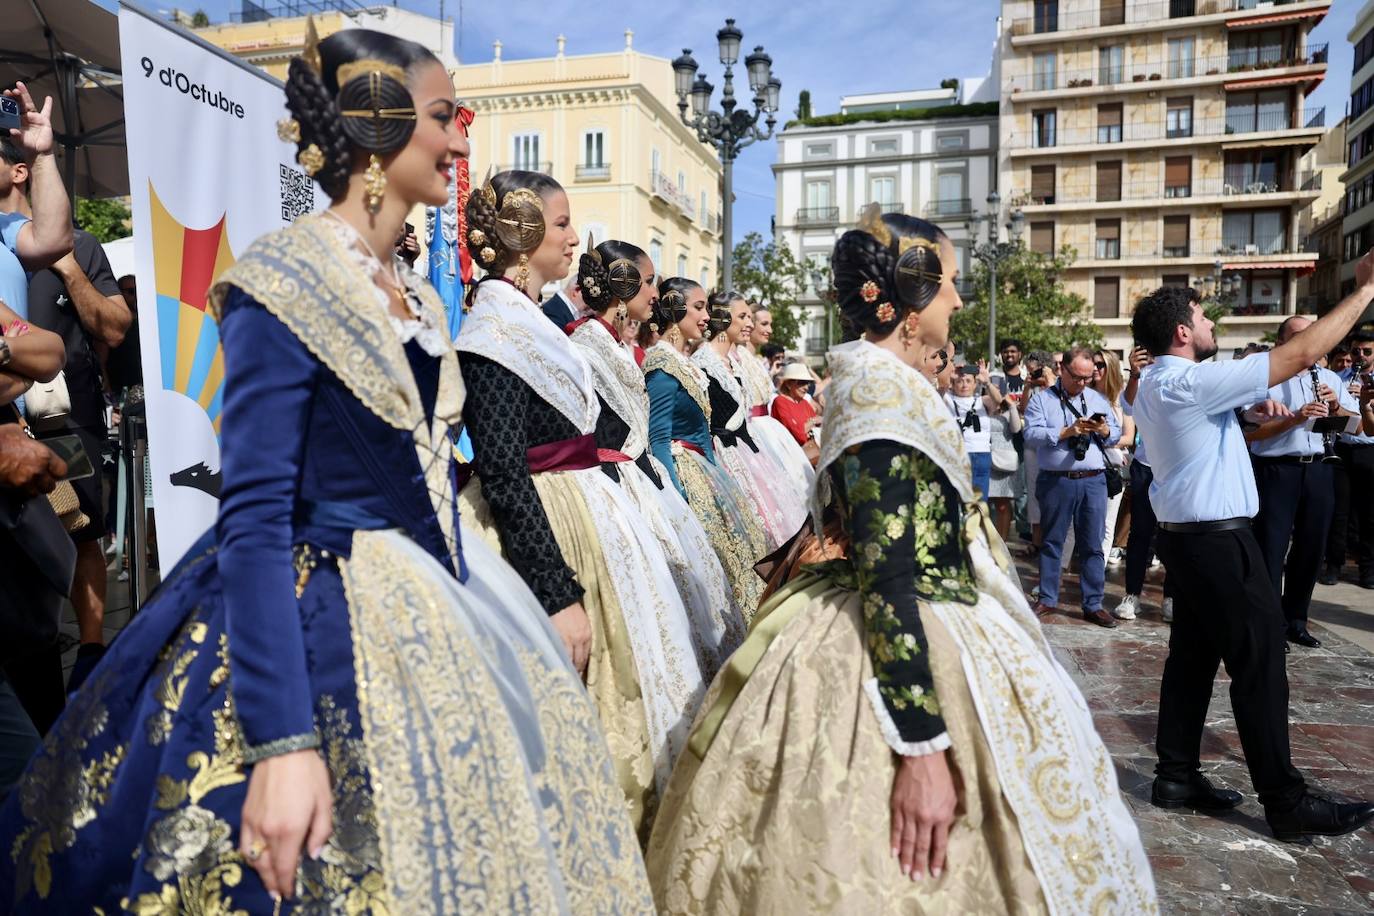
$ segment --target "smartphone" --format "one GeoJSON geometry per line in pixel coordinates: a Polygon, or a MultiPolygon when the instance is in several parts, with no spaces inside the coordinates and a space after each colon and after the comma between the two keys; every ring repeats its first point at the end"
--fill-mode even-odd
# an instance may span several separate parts
{"type": "MultiPolygon", "coordinates": [[[[19,101],[15,98],[0,96],[0,130],[7,131],[11,129],[20,129],[21,125],[19,101]]],[[[2,136],[8,136],[7,132],[2,136]]]]}
{"type": "Polygon", "coordinates": [[[1100,423],[1106,420],[1105,414],[1101,413],[1093,413],[1090,418],[1094,423],[1100,423]]]}
{"type": "Polygon", "coordinates": [[[410,235],[414,234],[415,230],[413,224],[408,221],[404,223],[403,235],[410,235]]]}
{"type": "Polygon", "coordinates": [[[79,436],[71,434],[40,440],[60,457],[67,465],[67,474],[61,479],[68,480],[77,480],[92,477],[95,473],[94,465],[79,436]]]}

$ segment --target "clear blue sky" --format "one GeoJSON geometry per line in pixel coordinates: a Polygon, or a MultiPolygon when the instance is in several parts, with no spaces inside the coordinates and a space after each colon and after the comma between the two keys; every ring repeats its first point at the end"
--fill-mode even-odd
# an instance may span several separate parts
{"type": "MultiPolygon", "coordinates": [[[[792,116],[800,89],[810,89],[816,114],[838,111],[839,97],[849,93],[934,87],[944,78],[980,76],[989,70],[1000,4],[992,0],[937,3],[933,0],[864,0],[859,15],[816,17],[817,7],[788,0],[755,0],[743,5],[715,2],[676,4],[655,0],[627,0],[603,5],[571,0],[509,0],[503,3],[464,1],[456,52],[467,64],[491,60],[493,41],[500,39],[507,59],[553,55],[558,34],[566,36],[568,54],[594,53],[622,48],[624,29],[634,29],[636,49],[671,59],[688,46],[719,93],[722,69],[714,57],[715,33],[727,15],[735,17],[744,34],[745,50],[761,43],[774,59],[774,72],[784,82],[781,121],[792,116]]],[[[767,141],[744,150],[735,167],[735,239],[752,230],[767,235],[774,210],[774,180],[769,167],[775,157],[775,144],[767,141]]],[[[1326,106],[1329,127],[1341,119],[1348,100],[1353,51],[1346,39],[1362,0],[1338,0],[1310,40],[1331,43],[1329,78],[1308,100],[1309,108],[1326,106]]],[[[215,22],[240,9],[240,0],[186,0],[186,9],[203,8],[215,22]]],[[[400,0],[400,6],[429,15],[439,15],[440,0],[400,0]]],[[[459,20],[459,0],[443,0],[444,17],[459,20]]],[[[95,0],[113,10],[116,0],[95,0]]]]}

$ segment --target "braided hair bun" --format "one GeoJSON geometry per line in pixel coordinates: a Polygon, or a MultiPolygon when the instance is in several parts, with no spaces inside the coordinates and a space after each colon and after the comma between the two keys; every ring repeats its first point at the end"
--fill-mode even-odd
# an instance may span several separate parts
{"type": "Polygon", "coordinates": [[[684,277],[673,277],[665,279],[658,287],[658,298],[652,312],[651,319],[653,330],[660,334],[666,333],[667,329],[683,320],[687,314],[687,301],[689,293],[700,288],[700,284],[684,277]]]}
{"type": "Polygon", "coordinates": [[[600,314],[619,302],[628,302],[640,293],[643,283],[643,276],[638,265],[641,260],[647,260],[647,255],[639,247],[627,242],[610,239],[594,246],[589,235],[586,253],[580,257],[577,281],[584,301],[594,312],[600,314]]]}
{"type": "Polygon", "coordinates": [[[866,209],[860,228],[846,232],[836,243],[831,261],[841,324],[847,337],[856,337],[866,332],[881,338],[894,331],[910,312],[923,310],[934,300],[942,284],[944,269],[941,263],[939,245],[947,237],[938,226],[924,220],[899,214],[880,215],[871,207],[866,209]]]}
{"type": "Polygon", "coordinates": [[[609,271],[593,248],[580,256],[577,283],[580,289],[583,301],[596,313],[602,313],[612,306],[614,298],[611,293],[609,271]]]}
{"type": "MultiPolygon", "coordinates": [[[[515,262],[522,252],[513,250],[501,241],[512,234],[501,222],[502,208],[507,202],[507,196],[517,190],[526,189],[543,198],[563,188],[558,182],[546,174],[521,170],[507,170],[491,176],[481,189],[475,187],[469,197],[466,209],[468,232],[465,242],[474,261],[490,274],[499,273],[515,262]]],[[[531,214],[522,214],[521,219],[533,219],[531,214]]]]}
{"type": "Polygon", "coordinates": [[[718,291],[709,295],[707,304],[709,316],[709,321],[706,333],[707,340],[713,339],[719,334],[724,333],[729,327],[732,322],[731,303],[739,297],[728,291],[718,291]]]}
{"type": "MultiPolygon", "coordinates": [[[[360,76],[346,81],[343,93],[337,79],[341,68],[362,60],[376,61],[407,75],[424,63],[440,64],[432,52],[415,42],[367,29],[348,29],[333,34],[317,44],[317,65],[301,55],[290,62],[285,88],[287,109],[299,125],[298,153],[313,145],[320,151],[324,161],[313,177],[330,198],[336,201],[346,193],[355,150],[386,152],[404,147],[415,127],[415,120],[383,119],[380,142],[374,118],[343,117],[342,111],[368,109],[373,106],[370,79],[360,76]]],[[[407,86],[390,76],[382,76],[378,95],[384,107],[407,108],[414,104],[407,86]]]]}

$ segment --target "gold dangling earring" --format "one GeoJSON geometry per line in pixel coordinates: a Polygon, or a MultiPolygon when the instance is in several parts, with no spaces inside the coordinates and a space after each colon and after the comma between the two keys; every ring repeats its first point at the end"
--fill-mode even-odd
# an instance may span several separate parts
{"type": "Polygon", "coordinates": [[[516,275],[514,283],[517,288],[528,295],[529,269],[529,260],[527,254],[521,254],[519,258],[516,275]]]}
{"type": "Polygon", "coordinates": [[[902,322],[900,333],[900,340],[904,349],[910,350],[915,334],[911,326],[910,316],[902,322]]]}
{"type": "Polygon", "coordinates": [[[387,181],[379,156],[375,153],[370,156],[369,164],[364,174],[366,194],[367,194],[366,207],[370,213],[375,214],[379,212],[385,193],[387,181]]]}
{"type": "Polygon", "coordinates": [[[628,310],[626,305],[622,300],[617,308],[616,316],[618,321],[623,325],[628,316],[628,310]]]}
{"type": "Polygon", "coordinates": [[[667,335],[670,344],[676,348],[682,339],[682,333],[676,324],[673,324],[669,329],[667,335]]]}

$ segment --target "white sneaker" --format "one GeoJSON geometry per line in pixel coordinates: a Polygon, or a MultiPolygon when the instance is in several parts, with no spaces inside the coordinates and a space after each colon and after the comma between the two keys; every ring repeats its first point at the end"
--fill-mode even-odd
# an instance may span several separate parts
{"type": "Polygon", "coordinates": [[[1162,610],[1162,618],[1165,623],[1172,623],[1174,615],[1174,599],[1167,597],[1163,599],[1162,610]]]}
{"type": "Polygon", "coordinates": [[[1121,620],[1132,620],[1136,619],[1139,608],[1139,597],[1135,595],[1127,594],[1112,612],[1113,616],[1121,620]]]}
{"type": "Polygon", "coordinates": [[[1113,547],[1111,550],[1107,559],[1107,565],[1113,567],[1119,566],[1123,562],[1124,553],[1121,547],[1113,547]]]}
{"type": "Polygon", "coordinates": [[[1151,569],[1157,568],[1162,565],[1162,561],[1158,556],[1154,556],[1151,561],[1150,566],[1151,569]]]}

